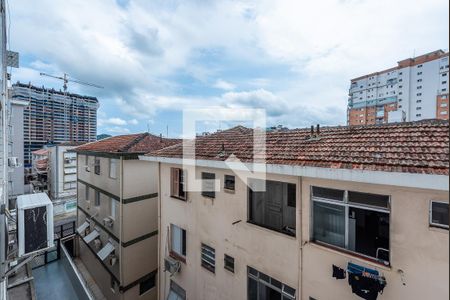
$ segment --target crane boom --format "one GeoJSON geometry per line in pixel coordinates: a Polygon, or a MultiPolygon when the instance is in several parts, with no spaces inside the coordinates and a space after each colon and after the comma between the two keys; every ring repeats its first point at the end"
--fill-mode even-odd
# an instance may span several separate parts
{"type": "Polygon", "coordinates": [[[76,83],[81,85],[90,86],[97,88],[103,88],[102,86],[91,83],[85,82],[79,80],[73,79],[69,79],[67,73],[64,73],[63,77],[59,76],[56,76],[41,72],[40,75],[43,76],[49,77],[61,80],[64,82],[63,86],[64,92],[67,92],[67,86],[68,82],[71,82],[76,83]]]}

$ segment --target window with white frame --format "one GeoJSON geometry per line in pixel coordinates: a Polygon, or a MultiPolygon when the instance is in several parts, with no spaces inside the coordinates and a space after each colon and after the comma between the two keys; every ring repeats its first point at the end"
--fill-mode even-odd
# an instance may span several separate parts
{"type": "Polygon", "coordinates": [[[431,201],[430,204],[430,226],[434,227],[438,227],[442,228],[449,229],[449,204],[445,202],[431,201]]]}
{"type": "Polygon", "coordinates": [[[311,188],[312,210],[312,240],[316,242],[344,249],[370,258],[374,258],[386,264],[389,264],[390,238],[390,196],[318,187],[315,186],[311,188]]]}
{"type": "Polygon", "coordinates": [[[95,157],[94,162],[94,172],[96,175],[100,175],[100,158],[95,157]]]}
{"type": "Polygon", "coordinates": [[[114,158],[110,158],[109,161],[109,177],[113,179],[116,179],[117,177],[117,168],[119,160],[114,158]]]}
{"type": "Polygon", "coordinates": [[[185,179],[186,181],[186,171],[182,169],[178,168],[171,168],[171,181],[170,185],[171,191],[171,197],[173,197],[181,200],[185,200],[187,199],[186,186],[185,179]]]}
{"type": "Polygon", "coordinates": [[[207,245],[202,243],[201,246],[201,266],[213,273],[215,273],[215,249],[207,245]]]}
{"type": "Polygon", "coordinates": [[[247,300],[262,300],[266,299],[287,300],[296,300],[296,290],[293,288],[283,283],[278,280],[267,275],[253,268],[248,267],[248,293],[247,300]]]}
{"type": "Polygon", "coordinates": [[[184,260],[186,256],[186,230],[183,229],[175,225],[171,224],[170,227],[170,252],[171,256],[175,257],[175,258],[184,260]]]}

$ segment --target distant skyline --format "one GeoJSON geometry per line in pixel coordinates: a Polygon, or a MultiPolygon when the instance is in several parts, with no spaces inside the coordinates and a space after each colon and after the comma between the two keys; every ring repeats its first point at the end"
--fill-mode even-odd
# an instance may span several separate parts
{"type": "MultiPolygon", "coordinates": [[[[33,1],[18,0],[9,2],[10,16],[10,49],[20,53],[20,69],[12,69],[12,82],[20,81],[62,90],[62,82],[38,75],[42,72],[60,76],[65,72],[74,78],[104,86],[102,90],[69,83],[69,91],[98,97],[100,101],[98,120],[98,134],[122,134],[147,131],[165,135],[168,125],[170,137],[179,137],[182,132],[181,109],[186,108],[206,108],[210,106],[233,108],[267,108],[268,126],[281,124],[288,127],[307,127],[313,124],[330,125],[345,125],[349,79],[374,71],[394,66],[398,60],[440,49],[448,51],[449,37],[449,4],[447,0],[408,1],[368,0],[327,0],[305,3],[293,0],[234,0],[227,1],[137,0],[55,1],[45,0],[33,1]]],[[[219,125],[211,123],[198,130],[204,131],[217,129],[219,125]]]]}

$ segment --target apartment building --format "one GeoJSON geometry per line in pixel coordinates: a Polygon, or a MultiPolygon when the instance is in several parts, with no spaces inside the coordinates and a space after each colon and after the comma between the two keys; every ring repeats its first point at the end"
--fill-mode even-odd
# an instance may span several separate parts
{"type": "Polygon", "coordinates": [[[159,200],[160,206],[159,265],[165,268],[159,275],[159,299],[224,299],[247,299],[251,300],[282,299],[324,300],[329,299],[389,299],[445,299],[449,297],[448,275],[449,253],[448,211],[449,195],[449,122],[436,120],[358,127],[328,127],[312,133],[302,129],[266,133],[266,179],[245,169],[252,170],[253,130],[237,127],[207,136],[197,137],[195,143],[195,160],[182,161],[183,148],[181,144],[149,153],[139,158],[148,163],[147,169],[159,169],[159,200]],[[236,169],[230,169],[229,157],[239,158],[245,165],[236,164],[236,169]],[[265,191],[256,188],[265,185],[265,191]]]}
{"type": "Polygon", "coordinates": [[[348,109],[348,125],[363,125],[432,119],[443,119],[448,120],[449,116],[448,102],[449,88],[449,53],[441,50],[399,61],[396,67],[391,68],[352,79],[349,90],[348,109]]]}
{"type": "Polygon", "coordinates": [[[97,120],[97,111],[99,107],[99,103],[96,97],[79,95],[31,85],[18,82],[12,86],[11,96],[13,100],[19,100],[26,101],[30,103],[25,109],[24,114],[24,157],[25,168],[30,167],[31,161],[31,153],[39,149],[48,144],[56,144],[69,141],[80,142],[91,142],[96,140],[97,120]]]}
{"type": "Polygon", "coordinates": [[[156,288],[158,234],[158,208],[157,197],[158,193],[156,165],[152,168],[138,160],[138,155],[177,143],[179,140],[162,138],[146,133],[112,137],[80,146],[73,150],[77,153],[77,180],[78,200],[77,204],[78,240],[78,257],[86,267],[106,299],[157,299],[156,288]]]}

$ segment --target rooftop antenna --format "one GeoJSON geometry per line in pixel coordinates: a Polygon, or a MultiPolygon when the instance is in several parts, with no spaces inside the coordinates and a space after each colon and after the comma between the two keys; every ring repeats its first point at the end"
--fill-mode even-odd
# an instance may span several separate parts
{"type": "Polygon", "coordinates": [[[167,139],[169,136],[168,131],[169,133],[169,127],[167,123],[166,128],[166,135],[167,139]]]}

